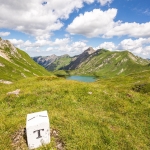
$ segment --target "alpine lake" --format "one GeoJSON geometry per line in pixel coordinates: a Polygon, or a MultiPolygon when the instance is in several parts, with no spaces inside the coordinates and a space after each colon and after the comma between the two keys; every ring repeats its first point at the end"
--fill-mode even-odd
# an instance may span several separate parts
{"type": "Polygon", "coordinates": [[[74,80],[84,82],[94,82],[98,79],[96,77],[92,76],[78,76],[72,75],[74,76],[69,76],[65,78],[68,80],[74,80]]]}

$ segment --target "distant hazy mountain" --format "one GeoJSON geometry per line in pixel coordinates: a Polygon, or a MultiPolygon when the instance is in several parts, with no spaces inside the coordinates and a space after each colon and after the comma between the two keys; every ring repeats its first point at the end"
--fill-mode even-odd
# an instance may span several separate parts
{"type": "Polygon", "coordinates": [[[73,59],[73,58],[66,54],[66,55],[59,56],[55,59],[56,60],[51,63],[52,64],[47,65],[46,69],[50,71],[58,70],[61,69],[70,64],[70,63],[73,59]]]}
{"type": "Polygon", "coordinates": [[[32,57],[34,61],[46,68],[46,67],[55,61],[58,57],[59,56],[53,55],[49,56],[42,56],[32,57]]]}
{"type": "Polygon", "coordinates": [[[14,81],[12,80],[17,80],[23,78],[34,76],[45,75],[50,75],[50,74],[47,70],[36,63],[23,51],[18,49],[7,40],[2,40],[0,37],[0,81],[2,82],[5,80],[14,81]]]}
{"type": "Polygon", "coordinates": [[[32,57],[33,60],[47,69],[47,70],[52,71],[59,70],[60,68],[64,68],[63,67],[68,65],[74,58],[75,57],[70,57],[67,53],[66,55],[58,56],[54,55],[48,56],[44,56],[32,57]]]}

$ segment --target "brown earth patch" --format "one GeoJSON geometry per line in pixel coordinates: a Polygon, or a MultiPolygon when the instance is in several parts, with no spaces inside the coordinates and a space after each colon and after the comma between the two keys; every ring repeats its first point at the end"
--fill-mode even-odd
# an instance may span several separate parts
{"type": "MultiPolygon", "coordinates": [[[[12,146],[13,150],[28,150],[27,139],[26,132],[26,128],[22,128],[20,129],[13,134],[11,138],[12,140],[12,146]]],[[[59,135],[59,131],[55,129],[51,129],[50,131],[51,139],[53,138],[55,143],[55,148],[58,150],[65,150],[64,146],[65,146],[64,142],[62,140],[59,135]]]]}

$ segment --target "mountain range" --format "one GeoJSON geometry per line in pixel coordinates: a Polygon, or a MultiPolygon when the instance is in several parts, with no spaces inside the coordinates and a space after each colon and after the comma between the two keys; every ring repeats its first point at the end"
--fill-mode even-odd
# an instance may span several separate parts
{"type": "Polygon", "coordinates": [[[0,69],[1,73],[0,80],[1,82],[6,81],[10,81],[17,80],[23,78],[35,76],[50,75],[52,75],[51,71],[53,71],[57,75],[61,74],[66,75],[72,74],[75,75],[92,75],[102,77],[112,77],[118,75],[126,75],[132,73],[140,72],[142,71],[149,70],[150,68],[150,60],[139,57],[132,54],[131,52],[127,51],[111,51],[103,49],[99,49],[95,51],[92,47],[90,47],[82,53],[79,55],[72,57],[66,54],[67,55],[58,56],[54,55],[48,56],[43,56],[33,57],[31,60],[31,57],[23,51],[15,47],[7,40],[2,40],[0,37],[0,69]]]}
{"type": "Polygon", "coordinates": [[[103,77],[119,75],[125,75],[131,73],[139,72],[150,69],[149,64],[150,64],[150,60],[141,58],[141,57],[136,56],[130,52],[126,50],[124,51],[111,51],[103,49],[99,49],[95,51],[92,47],[89,47],[89,48],[79,55],[72,57],[68,55],[58,56],[54,55],[43,57],[41,56],[32,58],[36,61],[36,62],[45,67],[47,70],[52,71],[58,72],[58,70],[63,70],[68,71],[71,73],[69,74],[88,75],[103,76],[103,77]]]}

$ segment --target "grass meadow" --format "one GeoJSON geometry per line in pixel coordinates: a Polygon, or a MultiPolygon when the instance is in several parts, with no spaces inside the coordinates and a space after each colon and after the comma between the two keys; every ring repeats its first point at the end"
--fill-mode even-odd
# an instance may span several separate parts
{"type": "MultiPolygon", "coordinates": [[[[127,76],[117,77],[105,79],[100,79],[93,83],[89,83],[67,80],[62,78],[46,76],[40,77],[33,77],[19,80],[10,85],[5,85],[0,83],[0,137],[0,149],[4,150],[21,149],[28,149],[25,140],[21,139],[14,141],[15,134],[26,126],[26,114],[46,110],[47,110],[49,116],[51,129],[55,129],[58,133],[58,140],[62,142],[64,149],[69,150],[150,150],[150,141],[149,137],[150,133],[150,89],[148,88],[150,84],[150,71],[147,71],[136,74],[131,74],[127,76]],[[15,89],[20,89],[20,93],[17,95],[9,95],[6,93],[17,90],[15,89]]],[[[51,143],[45,146],[39,148],[39,150],[56,150],[56,138],[52,137],[51,139],[51,143]]]]}

